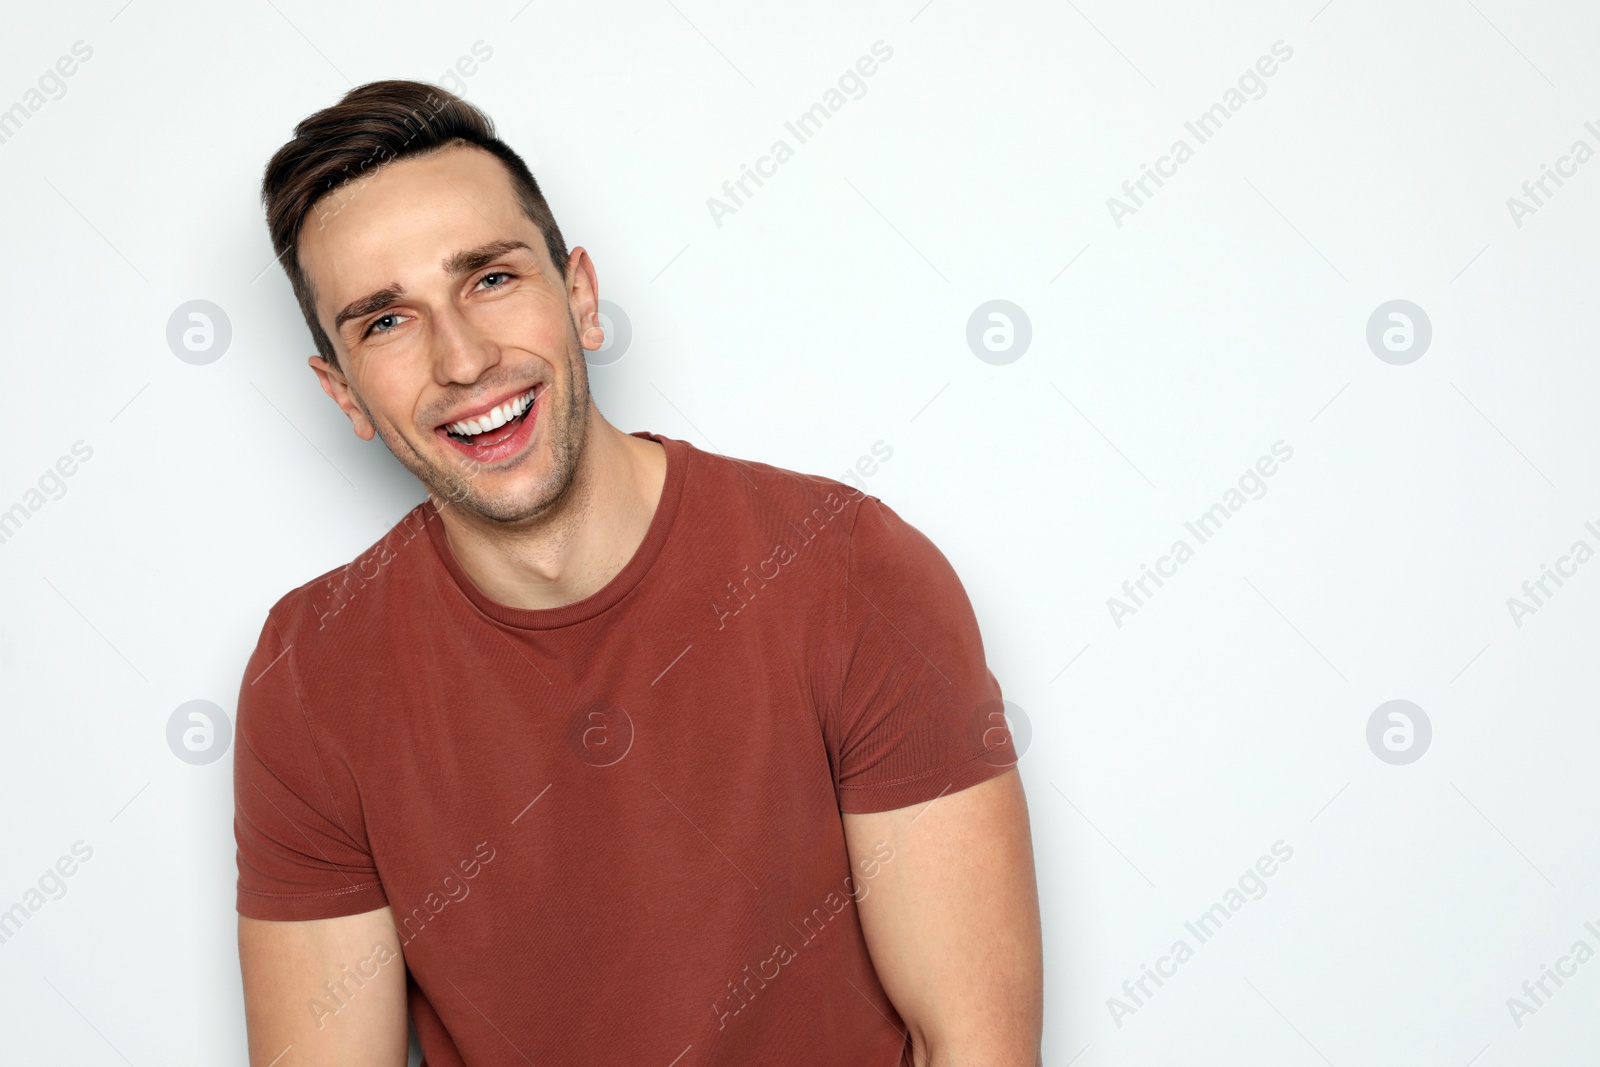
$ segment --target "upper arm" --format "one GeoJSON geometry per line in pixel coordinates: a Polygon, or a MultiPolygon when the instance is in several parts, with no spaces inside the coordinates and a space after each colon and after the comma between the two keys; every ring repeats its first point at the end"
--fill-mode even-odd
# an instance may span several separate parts
{"type": "Polygon", "coordinates": [[[268,921],[239,917],[239,948],[251,1067],[403,1067],[408,1057],[405,964],[389,907],[360,914],[307,921],[268,921]]]}
{"type": "Polygon", "coordinates": [[[851,531],[841,596],[840,637],[836,659],[837,694],[825,717],[825,735],[834,762],[839,809],[845,812],[883,811],[923,802],[939,793],[964,790],[1016,763],[1017,754],[1004,724],[1001,688],[988,666],[974,609],[951,563],[931,540],[877,498],[868,496],[858,507],[851,531]]]}
{"type": "Polygon", "coordinates": [[[378,909],[387,903],[367,836],[362,798],[348,760],[323,757],[331,742],[324,718],[301,702],[301,659],[312,661],[327,654],[312,647],[316,634],[287,641],[270,615],[242,678],[238,700],[233,753],[234,829],[238,870],[236,911],[254,919],[291,921],[314,920],[378,909]]]}
{"type": "Polygon", "coordinates": [[[255,1067],[314,1067],[318,1065],[404,1067],[408,1046],[405,969],[399,938],[366,836],[360,794],[342,761],[322,759],[318,722],[300,702],[299,668],[306,641],[287,641],[269,616],[241,682],[234,747],[234,782],[238,933],[251,1065],[255,1067]]]}
{"type": "Polygon", "coordinates": [[[911,1033],[916,1064],[1033,1067],[1039,1060],[1042,1023],[1042,955],[1037,892],[1027,812],[1019,774],[1014,770],[926,803],[884,812],[842,815],[853,869],[875,872],[857,901],[864,936],[880,982],[911,1033]],[[892,847],[891,859],[883,862],[880,841],[892,847]]]}

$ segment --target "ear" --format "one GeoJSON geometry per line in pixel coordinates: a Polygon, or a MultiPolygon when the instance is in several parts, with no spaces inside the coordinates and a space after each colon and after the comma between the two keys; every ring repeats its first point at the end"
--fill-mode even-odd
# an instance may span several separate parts
{"type": "Polygon", "coordinates": [[[340,370],[319,355],[308,358],[308,363],[316,374],[325,393],[334,400],[351,421],[355,433],[361,440],[370,441],[375,435],[375,428],[357,403],[350,385],[340,370]]]}
{"type": "Polygon", "coordinates": [[[604,345],[605,337],[598,310],[598,288],[594,265],[586,250],[576,245],[569,254],[566,283],[569,308],[579,331],[580,343],[584,349],[593,351],[604,345]]]}

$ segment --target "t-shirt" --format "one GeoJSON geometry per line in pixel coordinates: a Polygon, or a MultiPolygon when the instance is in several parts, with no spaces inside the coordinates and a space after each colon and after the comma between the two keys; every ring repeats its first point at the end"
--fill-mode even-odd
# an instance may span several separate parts
{"type": "Polygon", "coordinates": [[[907,1047],[903,1024],[875,975],[855,906],[896,851],[887,841],[851,865],[840,815],[920,805],[998,775],[1017,762],[971,605],[955,572],[934,544],[877,498],[832,479],[703,451],[684,441],[640,431],[666,449],[665,485],[641,545],[605,587],[578,602],[549,609],[512,608],[486,597],[455,560],[433,504],[421,503],[356,560],[287,594],[271,609],[240,686],[235,757],[237,911],[253,919],[310,920],[391,908],[402,948],[351,961],[307,1006],[327,1022],[384,966],[405,966],[410,1017],[429,1067],[508,1064],[896,1065],[907,1047]]]}

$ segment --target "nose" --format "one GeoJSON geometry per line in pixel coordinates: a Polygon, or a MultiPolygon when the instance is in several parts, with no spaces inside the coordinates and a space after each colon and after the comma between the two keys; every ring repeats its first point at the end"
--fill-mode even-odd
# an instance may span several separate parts
{"type": "Polygon", "coordinates": [[[448,305],[434,316],[434,361],[436,381],[442,385],[457,384],[470,385],[479,380],[485,372],[498,364],[500,358],[498,345],[478,331],[474,324],[453,305],[448,305]]]}

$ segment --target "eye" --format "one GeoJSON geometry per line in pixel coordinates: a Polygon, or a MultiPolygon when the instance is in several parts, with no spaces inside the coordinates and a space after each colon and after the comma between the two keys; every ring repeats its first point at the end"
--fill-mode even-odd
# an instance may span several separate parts
{"type": "Polygon", "coordinates": [[[386,313],[373,321],[363,333],[363,337],[378,333],[390,332],[397,326],[403,317],[397,313],[386,313]]]}
{"type": "Polygon", "coordinates": [[[488,288],[503,287],[516,276],[509,271],[497,270],[484,275],[480,280],[479,285],[488,288]],[[503,279],[503,281],[496,283],[492,283],[490,279],[503,279]]]}

